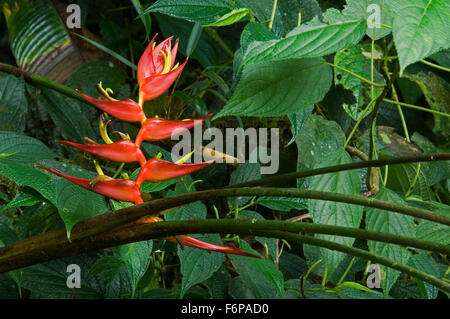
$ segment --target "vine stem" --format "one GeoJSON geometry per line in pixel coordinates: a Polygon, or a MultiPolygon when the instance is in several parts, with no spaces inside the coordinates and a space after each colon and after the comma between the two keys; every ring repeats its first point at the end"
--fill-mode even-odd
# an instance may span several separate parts
{"type": "MultiPolygon", "coordinates": [[[[372,114],[370,129],[370,137],[369,152],[368,154],[369,160],[373,160],[376,149],[375,148],[375,144],[376,124],[378,112],[382,101],[390,90],[399,73],[399,64],[396,64],[393,73],[390,78],[388,83],[385,87],[383,91],[376,100],[372,114]]],[[[367,188],[372,192],[375,193],[378,191],[379,187],[378,177],[378,173],[375,167],[368,167],[368,171],[366,181],[367,188]]]]}
{"type": "MultiPolygon", "coordinates": [[[[380,233],[342,227],[301,223],[293,223],[276,221],[236,220],[214,220],[207,220],[171,221],[158,223],[140,224],[119,230],[83,238],[74,242],[54,243],[44,251],[40,250],[35,250],[30,253],[24,252],[11,258],[0,257],[0,272],[8,271],[47,260],[63,257],[128,243],[164,237],[171,235],[180,235],[190,233],[234,233],[242,235],[254,235],[275,238],[304,243],[339,251],[390,267],[429,283],[445,291],[450,291],[450,285],[442,280],[411,267],[361,249],[351,247],[325,240],[308,236],[294,234],[290,231],[303,231],[308,233],[321,232],[331,232],[332,229],[341,231],[345,229],[365,239],[376,238],[388,242],[395,241],[399,243],[406,239],[405,245],[422,242],[412,238],[408,238],[391,234],[380,233]]],[[[442,250],[448,252],[449,248],[444,245],[440,245],[442,250]]],[[[430,243],[435,246],[440,244],[430,243]]]]}
{"type": "Polygon", "coordinates": [[[349,70],[335,64],[327,62],[324,63],[327,64],[342,71],[347,73],[360,80],[371,85],[371,86],[380,87],[385,87],[385,84],[380,83],[376,83],[365,78],[349,70]]]}
{"type": "Polygon", "coordinates": [[[11,74],[15,75],[17,77],[23,77],[25,81],[26,81],[32,84],[41,86],[49,88],[54,90],[64,95],[77,100],[86,104],[90,105],[90,103],[81,96],[73,89],[69,87],[59,83],[51,80],[29,72],[24,71],[18,68],[8,64],[0,63],[0,71],[11,74]]]}
{"type": "Polygon", "coordinates": [[[381,159],[369,161],[364,161],[327,167],[320,168],[278,175],[248,182],[241,183],[228,186],[225,188],[231,188],[248,187],[268,185],[280,182],[285,182],[291,180],[335,172],[349,170],[371,167],[381,167],[387,165],[391,165],[417,162],[440,161],[450,160],[450,153],[443,153],[441,154],[422,154],[414,156],[390,158],[386,159],[381,159]]]}
{"type": "Polygon", "coordinates": [[[383,101],[389,103],[402,106],[419,110],[435,114],[447,117],[450,117],[450,114],[445,113],[419,106],[411,104],[400,102],[384,98],[383,101]]]}
{"type": "Polygon", "coordinates": [[[306,198],[333,201],[366,206],[399,213],[419,218],[430,220],[450,226],[450,217],[445,215],[437,214],[430,211],[366,197],[335,193],[296,189],[264,188],[242,188],[232,189],[219,189],[196,192],[154,200],[138,205],[124,208],[84,220],[75,225],[68,240],[65,228],[52,231],[29,238],[5,247],[0,248],[0,261],[9,258],[17,258],[27,252],[34,251],[41,260],[50,254],[49,247],[56,247],[58,252],[65,244],[71,242],[75,243],[84,238],[90,237],[119,228],[126,228],[134,224],[138,224],[137,220],[142,217],[148,218],[158,216],[162,211],[167,212],[174,208],[200,200],[238,196],[273,196],[306,198]]]}
{"type": "Polygon", "coordinates": [[[273,24],[274,20],[277,7],[277,4],[278,0],[274,0],[273,2],[272,13],[271,11],[271,16],[268,28],[270,29],[268,30],[272,30],[273,26],[273,24]]]}

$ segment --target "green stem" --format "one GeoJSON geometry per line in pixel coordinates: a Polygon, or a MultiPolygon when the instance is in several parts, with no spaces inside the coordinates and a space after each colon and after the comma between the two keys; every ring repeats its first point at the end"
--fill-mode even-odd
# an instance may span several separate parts
{"type": "Polygon", "coordinates": [[[442,154],[422,154],[415,156],[401,157],[358,162],[333,166],[314,169],[297,172],[282,174],[253,181],[227,186],[227,188],[232,188],[249,187],[267,185],[282,182],[286,183],[287,181],[291,180],[330,173],[341,171],[365,168],[370,167],[381,167],[387,165],[391,165],[417,162],[440,161],[445,161],[450,160],[450,153],[444,153],[442,154]]]}
{"type": "MultiPolygon", "coordinates": [[[[113,230],[120,231],[128,228],[135,224],[137,219],[144,217],[153,217],[159,215],[159,212],[201,200],[234,196],[270,196],[295,197],[334,201],[371,207],[383,210],[396,212],[415,217],[430,220],[450,226],[450,217],[419,208],[406,206],[361,196],[296,189],[254,188],[241,188],[237,189],[218,189],[185,194],[150,201],[143,204],[124,208],[84,220],[75,225],[72,231],[71,243],[82,250],[84,246],[76,243],[85,238],[94,238],[88,246],[100,240],[94,236],[106,235],[113,230]]],[[[23,263],[36,261],[40,262],[52,254],[50,249],[55,248],[54,258],[61,257],[63,246],[70,243],[66,235],[66,229],[58,229],[0,248],[0,265],[7,260],[12,260],[12,265],[16,265],[19,257],[25,255],[23,263]]],[[[314,227],[318,231],[323,225],[304,226],[309,224],[299,223],[294,226],[284,225],[283,231],[290,227],[314,227]]],[[[192,226],[193,222],[187,222],[186,225],[192,226]]],[[[355,228],[355,236],[360,234],[355,228]]],[[[233,229],[226,232],[233,233],[233,229]]],[[[409,241],[402,244],[409,245],[409,241]]],[[[117,237],[110,234],[113,239],[117,237]]],[[[325,231],[331,231],[330,227],[325,231]]],[[[253,220],[252,225],[257,223],[253,220]]]]}
{"type": "Polygon", "coordinates": [[[277,7],[277,1],[279,0],[274,0],[272,9],[271,16],[268,28],[270,29],[268,30],[272,30],[273,26],[273,24],[274,20],[277,7]]]}
{"type": "Polygon", "coordinates": [[[389,103],[398,105],[411,108],[416,109],[427,112],[443,116],[448,117],[450,117],[450,114],[445,113],[422,107],[406,103],[396,101],[385,98],[384,97],[383,101],[389,103]]]}
{"type": "Polygon", "coordinates": [[[436,64],[430,62],[425,60],[421,60],[419,61],[427,65],[444,71],[449,72],[450,72],[450,69],[436,64]]]}
{"type": "Polygon", "coordinates": [[[380,83],[376,83],[365,78],[351,71],[337,65],[328,62],[324,62],[327,64],[342,71],[347,73],[364,82],[376,87],[385,87],[385,84],[380,83]]]}
{"type": "MultiPolygon", "coordinates": [[[[218,220],[204,220],[172,221],[157,223],[141,224],[114,232],[101,234],[81,239],[71,243],[67,242],[52,245],[43,250],[37,250],[12,257],[0,256],[0,272],[16,269],[43,261],[76,254],[133,242],[171,236],[193,233],[234,233],[242,235],[252,235],[282,239],[304,243],[339,251],[375,262],[395,269],[429,283],[445,291],[450,291],[450,285],[430,275],[408,266],[400,264],[394,261],[367,251],[308,236],[299,236],[289,231],[314,233],[313,228],[329,233],[325,228],[338,230],[347,229],[342,227],[301,223],[294,223],[274,221],[268,221],[218,220]]],[[[366,238],[378,238],[390,242],[406,240],[406,246],[418,241],[413,238],[407,238],[391,234],[379,233],[356,229],[347,228],[351,232],[358,232],[366,238]]],[[[440,249],[448,252],[449,248],[442,244],[440,249]]],[[[10,248],[5,251],[14,249],[14,244],[3,248],[10,248]]],[[[434,245],[440,245],[436,243],[428,243],[434,245]]]]}
{"type": "Polygon", "coordinates": [[[49,88],[71,98],[73,98],[86,104],[90,105],[91,104],[81,96],[73,89],[69,87],[59,83],[32,73],[24,71],[18,68],[8,64],[0,63],[0,71],[7,73],[12,74],[18,77],[23,76],[24,80],[32,84],[49,88]]]}

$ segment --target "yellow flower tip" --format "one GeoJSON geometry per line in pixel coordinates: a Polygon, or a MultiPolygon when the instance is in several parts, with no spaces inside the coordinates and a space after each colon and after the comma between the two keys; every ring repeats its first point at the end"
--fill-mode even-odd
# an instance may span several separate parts
{"type": "Polygon", "coordinates": [[[98,182],[108,180],[112,180],[112,178],[108,176],[104,175],[100,175],[95,177],[90,180],[89,185],[92,189],[98,182]]]}
{"type": "Polygon", "coordinates": [[[156,156],[154,157],[157,159],[161,159],[163,155],[161,152],[158,152],[156,156]]]}
{"type": "Polygon", "coordinates": [[[102,138],[107,144],[112,144],[113,142],[110,138],[107,131],[107,125],[112,121],[108,119],[107,115],[103,114],[102,114],[99,121],[99,131],[102,138]]]}
{"type": "Polygon", "coordinates": [[[172,71],[179,67],[179,62],[177,62],[174,66],[171,71],[172,71]]]}
{"type": "Polygon", "coordinates": [[[83,139],[85,143],[90,144],[98,144],[97,142],[93,140],[88,137],[84,137],[84,139],[83,139]]]}
{"type": "Polygon", "coordinates": [[[164,57],[164,66],[162,71],[161,74],[165,74],[171,71],[171,50],[168,49],[166,55],[161,49],[160,51],[161,53],[164,57]]]}
{"type": "Polygon", "coordinates": [[[195,151],[193,151],[189,153],[181,158],[177,161],[176,160],[175,164],[183,164],[193,155],[195,151]]]}
{"type": "Polygon", "coordinates": [[[105,175],[101,167],[97,161],[96,160],[92,161],[94,162],[95,168],[99,176],[105,176],[105,175]]]}
{"type": "Polygon", "coordinates": [[[117,101],[117,100],[111,97],[110,94],[114,94],[113,90],[110,88],[108,88],[104,89],[102,85],[102,84],[101,80],[96,86],[97,90],[99,94],[103,99],[113,101],[117,101]]]}

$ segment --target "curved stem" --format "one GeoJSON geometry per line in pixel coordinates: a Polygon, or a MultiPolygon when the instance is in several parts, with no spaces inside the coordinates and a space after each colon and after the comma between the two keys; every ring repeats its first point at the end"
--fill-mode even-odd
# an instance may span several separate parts
{"type": "Polygon", "coordinates": [[[24,71],[18,68],[8,64],[0,63],[0,71],[7,73],[12,74],[18,77],[22,76],[28,82],[32,84],[41,86],[49,88],[54,90],[64,95],[82,102],[89,105],[91,104],[82,97],[73,89],[69,87],[59,83],[32,73],[24,71]]]}
{"type": "Polygon", "coordinates": [[[385,98],[384,97],[383,101],[389,103],[415,109],[431,113],[438,115],[444,116],[446,117],[450,117],[450,114],[445,113],[419,106],[401,102],[396,101],[385,98]]]}
{"type": "MultiPolygon", "coordinates": [[[[342,227],[301,223],[294,223],[274,221],[242,221],[232,220],[205,220],[171,221],[158,223],[140,224],[114,232],[95,235],[71,242],[55,243],[43,250],[36,250],[11,257],[0,257],[0,273],[44,261],[122,244],[139,241],[165,237],[169,235],[180,235],[190,233],[233,233],[243,235],[253,235],[271,237],[305,243],[346,253],[359,257],[396,269],[429,283],[446,291],[450,291],[450,285],[430,275],[413,268],[363,250],[308,236],[302,236],[291,233],[290,231],[301,231],[311,233],[331,233],[337,230],[359,233],[358,238],[368,239],[373,238],[388,242],[395,241],[400,244],[404,239],[409,246],[412,242],[429,245],[426,242],[391,234],[380,233],[342,227]]],[[[440,249],[449,250],[443,244],[440,249]]],[[[439,244],[430,243],[434,246],[439,244]]]]}
{"type": "Polygon", "coordinates": [[[387,165],[391,165],[417,162],[440,161],[450,160],[450,153],[445,153],[441,154],[423,154],[415,156],[401,157],[368,161],[364,161],[327,167],[284,174],[282,174],[253,181],[236,184],[227,186],[226,188],[234,188],[260,186],[291,180],[335,172],[349,170],[371,167],[381,167],[387,165]]]}

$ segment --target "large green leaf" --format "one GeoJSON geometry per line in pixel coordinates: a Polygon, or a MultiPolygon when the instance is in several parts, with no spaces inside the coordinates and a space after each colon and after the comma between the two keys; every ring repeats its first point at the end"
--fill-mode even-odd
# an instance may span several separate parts
{"type": "MultiPolygon", "coordinates": [[[[366,223],[366,229],[381,232],[410,237],[415,237],[416,232],[414,224],[414,218],[401,214],[394,213],[378,209],[371,208],[367,210],[366,223]]],[[[400,263],[407,264],[411,254],[406,247],[385,243],[373,241],[368,241],[368,246],[370,251],[376,254],[390,259],[400,263]]],[[[399,271],[380,265],[380,269],[387,275],[381,278],[381,285],[386,297],[400,273],[399,271]]],[[[404,205],[404,201],[396,194],[392,191],[386,188],[382,188],[374,197],[374,198],[404,205]]]]}
{"type": "Polygon", "coordinates": [[[53,79],[64,81],[73,69],[82,63],[82,59],[77,48],[73,43],[64,25],[62,20],[53,6],[52,2],[48,0],[25,0],[27,1],[14,2],[10,7],[6,2],[3,7],[3,11],[6,19],[11,48],[18,66],[22,69],[53,79]]]}
{"type": "Polygon", "coordinates": [[[81,107],[74,100],[64,97],[60,94],[52,90],[42,88],[41,93],[39,96],[39,105],[45,109],[49,113],[57,127],[61,132],[62,137],[66,139],[74,139],[78,142],[82,142],[84,137],[94,137],[95,134],[88,119],[82,111],[81,107]]]}
{"type": "Polygon", "coordinates": [[[22,287],[30,291],[32,296],[37,298],[41,297],[50,298],[102,298],[105,293],[105,285],[103,281],[89,272],[96,260],[97,255],[88,255],[85,254],[76,256],[60,259],[28,267],[22,270],[22,287]],[[80,277],[81,288],[68,288],[67,283],[68,276],[72,273],[67,273],[67,267],[72,264],[77,264],[80,268],[80,277]]]}
{"type": "Polygon", "coordinates": [[[193,22],[198,22],[202,24],[209,24],[214,22],[226,14],[237,8],[236,1],[228,0],[219,1],[213,0],[159,0],[151,6],[143,11],[144,13],[159,12],[173,17],[180,18],[193,22]]]}
{"type": "Polygon", "coordinates": [[[313,110],[314,106],[310,106],[302,110],[288,115],[288,117],[291,123],[291,129],[293,137],[292,138],[286,146],[288,146],[294,142],[295,142],[297,136],[301,130],[302,128],[306,123],[313,110]]]}
{"type": "MultiPolygon", "coordinates": [[[[244,284],[251,292],[254,297],[259,299],[266,298],[264,299],[281,298],[284,294],[284,281],[282,273],[277,268],[275,264],[271,260],[265,259],[259,259],[248,257],[233,255],[229,256],[234,267],[239,274],[244,284]]],[[[249,244],[242,240],[241,243],[241,249],[247,252],[257,254],[257,252],[250,248],[249,244]]]]}
{"type": "Polygon", "coordinates": [[[15,133],[14,132],[0,131],[0,154],[13,154],[0,160],[3,161],[12,161],[23,164],[35,163],[39,160],[44,159],[49,159],[53,158],[57,155],[51,151],[47,146],[40,141],[31,137],[26,136],[15,133]]]}
{"type": "MultiPolygon", "coordinates": [[[[320,224],[358,228],[361,222],[362,217],[363,207],[344,203],[316,200],[309,200],[308,203],[309,210],[314,223],[320,224]]],[[[361,180],[357,171],[344,171],[311,177],[309,188],[314,190],[345,194],[359,195],[361,190],[361,180]]],[[[317,168],[351,163],[352,161],[349,155],[344,150],[340,150],[329,154],[318,163],[315,167],[317,168]]],[[[321,253],[327,266],[328,274],[330,277],[344,258],[346,254],[326,249],[321,249],[321,253]]],[[[326,235],[318,235],[318,237],[345,245],[350,246],[354,243],[355,238],[348,238],[340,236],[326,235]]]]}
{"type": "Polygon", "coordinates": [[[347,20],[343,19],[340,21],[333,21],[333,23],[327,24],[321,23],[316,20],[312,20],[309,24],[300,26],[292,31],[284,38],[278,40],[274,40],[252,43],[243,58],[244,64],[254,63],[261,61],[278,60],[293,59],[311,57],[320,57],[337,51],[358,43],[365,34],[366,26],[362,20],[347,20]]]}
{"type": "Polygon", "coordinates": [[[0,130],[22,132],[25,127],[25,113],[27,109],[27,101],[25,95],[25,86],[22,78],[18,78],[12,75],[8,75],[0,72],[0,130]]]}
{"type": "MultiPolygon", "coordinates": [[[[440,270],[439,265],[432,255],[428,255],[426,251],[420,251],[419,254],[412,255],[408,263],[413,267],[427,273],[438,278],[442,278],[443,274],[440,270]]],[[[417,283],[421,292],[422,292],[423,298],[432,299],[436,299],[438,292],[438,288],[422,281],[417,280],[417,283]]]]}
{"type": "Polygon", "coordinates": [[[441,50],[449,47],[450,41],[448,30],[450,29],[450,3],[445,0],[403,0],[401,1],[390,1],[386,3],[393,16],[393,30],[394,40],[399,57],[402,74],[407,66],[433,54],[441,50]]]}
{"type": "Polygon", "coordinates": [[[117,256],[118,256],[123,260],[126,265],[131,278],[131,284],[132,296],[134,296],[139,280],[143,277],[149,266],[150,262],[152,249],[153,245],[153,240],[147,241],[142,241],[116,247],[113,250],[117,256]]]}
{"type": "Polygon", "coordinates": [[[322,13],[319,5],[316,0],[278,0],[277,8],[280,12],[284,31],[289,31],[297,27],[299,17],[299,13],[301,13],[301,23],[305,23],[309,21],[316,16],[321,16],[322,13]]]}
{"type": "MultiPolygon", "coordinates": [[[[419,224],[416,229],[416,235],[418,239],[433,241],[449,245],[450,243],[450,234],[449,227],[445,225],[426,220],[421,220],[419,224]]],[[[442,214],[450,216],[450,208],[442,209],[435,211],[438,214],[442,214]]]]}
{"type": "Polygon", "coordinates": [[[256,116],[278,116],[298,112],[321,100],[329,89],[332,81],[332,72],[330,67],[324,63],[323,59],[319,58],[303,59],[279,61],[272,61],[249,65],[244,68],[242,77],[231,99],[215,117],[217,118],[229,115],[256,116]]]}
{"type": "Polygon", "coordinates": [[[389,1],[385,0],[347,0],[347,4],[342,13],[348,16],[355,18],[366,19],[368,26],[366,33],[368,36],[375,40],[377,40],[386,36],[391,32],[390,28],[385,26],[392,26],[392,16],[386,4],[389,1]],[[380,24],[376,24],[375,15],[379,13],[380,24]]]}

